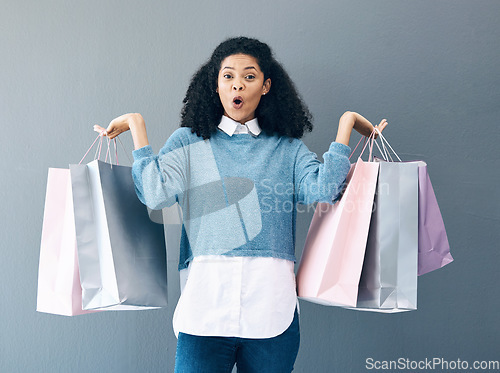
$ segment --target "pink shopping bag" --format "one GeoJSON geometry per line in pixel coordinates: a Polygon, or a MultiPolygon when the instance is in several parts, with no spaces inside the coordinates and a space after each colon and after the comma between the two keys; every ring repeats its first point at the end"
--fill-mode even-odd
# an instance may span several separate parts
{"type": "Polygon", "coordinates": [[[363,263],[379,167],[377,162],[364,162],[360,157],[351,168],[346,180],[348,186],[339,202],[333,205],[326,203],[318,203],[309,228],[303,252],[296,277],[298,296],[305,300],[325,305],[340,306],[356,306],[359,282],[363,263]]]}
{"type": "Polygon", "coordinates": [[[70,173],[69,169],[49,168],[41,241],[38,278],[37,311],[54,314],[69,316],[95,312],[95,311],[82,311],[82,290],[80,284],[79,271],[76,246],[76,238],[72,196],[70,173]]]}

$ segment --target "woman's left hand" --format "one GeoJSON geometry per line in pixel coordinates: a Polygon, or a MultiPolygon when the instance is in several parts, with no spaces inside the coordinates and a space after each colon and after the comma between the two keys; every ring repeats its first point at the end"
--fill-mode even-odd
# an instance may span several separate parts
{"type": "MultiPolygon", "coordinates": [[[[360,133],[360,134],[364,136],[369,137],[375,128],[382,132],[388,123],[386,119],[382,119],[382,120],[379,124],[375,126],[369,121],[361,115],[355,112],[347,111],[341,117],[339,121],[339,125],[336,142],[340,142],[348,145],[349,141],[350,135],[353,129],[360,133]]],[[[377,138],[378,134],[379,133],[375,133],[374,137],[377,138]]]]}
{"type": "MultiPolygon", "coordinates": [[[[373,131],[374,129],[378,129],[381,133],[385,127],[386,127],[388,123],[386,119],[382,119],[382,120],[378,125],[374,126],[369,122],[365,123],[366,122],[357,120],[354,125],[353,129],[354,129],[358,132],[364,136],[369,137],[373,131]]],[[[374,136],[376,139],[378,135],[377,131],[374,136]]]]}
{"type": "MultiPolygon", "coordinates": [[[[347,112],[345,115],[349,118],[346,120],[352,124],[352,128],[362,135],[368,138],[376,127],[381,133],[385,127],[386,127],[388,123],[386,119],[382,119],[382,120],[377,126],[373,126],[371,122],[358,113],[354,112],[347,112]]],[[[376,138],[378,134],[376,132],[375,136],[376,138]]]]}

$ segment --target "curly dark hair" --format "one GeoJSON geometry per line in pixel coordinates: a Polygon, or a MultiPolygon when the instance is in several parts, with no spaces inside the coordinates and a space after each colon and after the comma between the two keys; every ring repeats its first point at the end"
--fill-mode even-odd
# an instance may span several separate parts
{"type": "Polygon", "coordinates": [[[216,47],[211,57],[193,76],[185,96],[181,113],[181,127],[192,127],[191,132],[207,140],[216,130],[224,111],[218,93],[216,92],[218,76],[222,62],[226,57],[236,54],[245,54],[254,57],[257,61],[261,70],[264,74],[264,81],[271,77],[271,88],[267,95],[262,97],[255,113],[262,131],[271,136],[275,135],[293,138],[300,138],[304,135],[304,131],[312,132],[312,115],[298,93],[293,82],[280,63],[274,59],[273,53],[268,45],[255,39],[244,37],[229,38],[216,47]]]}

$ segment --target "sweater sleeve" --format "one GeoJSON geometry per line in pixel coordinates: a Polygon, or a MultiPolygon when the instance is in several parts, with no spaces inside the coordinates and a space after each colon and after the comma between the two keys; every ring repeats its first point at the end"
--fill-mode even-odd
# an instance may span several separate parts
{"type": "Polygon", "coordinates": [[[350,163],[348,158],[351,150],[350,147],[342,143],[332,142],[328,151],[323,154],[324,164],[317,159],[317,155],[309,150],[303,142],[299,140],[300,142],[294,165],[294,184],[298,203],[306,204],[310,204],[314,202],[324,202],[333,204],[342,190],[348,173],[350,169],[350,163]]]}
{"type": "Polygon", "coordinates": [[[152,209],[160,209],[171,206],[178,200],[178,196],[186,191],[187,179],[186,175],[187,167],[187,155],[186,148],[183,143],[180,129],[177,129],[169,138],[157,156],[154,154],[150,145],[145,146],[139,149],[133,151],[134,162],[132,166],[132,174],[137,195],[141,202],[152,209]]]}

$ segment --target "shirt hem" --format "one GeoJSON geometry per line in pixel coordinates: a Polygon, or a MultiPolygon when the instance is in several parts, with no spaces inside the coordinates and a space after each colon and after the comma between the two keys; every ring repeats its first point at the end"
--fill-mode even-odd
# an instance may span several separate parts
{"type": "Polygon", "coordinates": [[[181,265],[177,266],[179,271],[183,269],[187,268],[192,259],[197,256],[212,255],[218,255],[236,257],[272,257],[280,259],[283,259],[291,261],[296,262],[296,257],[293,255],[285,253],[281,253],[272,251],[259,251],[257,256],[255,250],[239,250],[236,252],[226,253],[222,254],[202,253],[195,255],[193,255],[181,265]]]}

